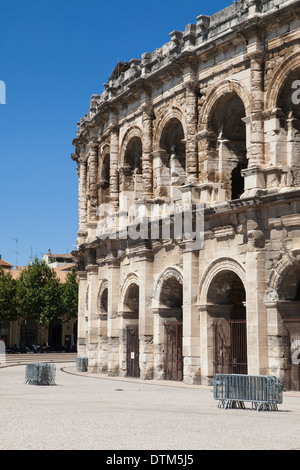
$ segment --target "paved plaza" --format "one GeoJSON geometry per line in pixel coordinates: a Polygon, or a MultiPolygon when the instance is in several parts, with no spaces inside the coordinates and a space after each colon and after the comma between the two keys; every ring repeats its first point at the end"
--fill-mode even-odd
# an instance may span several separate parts
{"type": "Polygon", "coordinates": [[[78,374],[74,363],[56,363],[56,385],[52,386],[25,385],[25,365],[12,366],[0,369],[1,450],[185,450],[290,450],[300,448],[300,393],[286,392],[278,412],[234,409],[225,410],[217,408],[217,403],[213,398],[212,388],[169,382],[147,382],[131,379],[110,378],[96,375],[92,377],[84,373],[78,374]]]}

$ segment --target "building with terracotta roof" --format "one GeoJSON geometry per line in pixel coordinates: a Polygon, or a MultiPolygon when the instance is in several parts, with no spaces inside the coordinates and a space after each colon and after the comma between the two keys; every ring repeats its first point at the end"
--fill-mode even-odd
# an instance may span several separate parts
{"type": "MultiPolygon", "coordinates": [[[[46,346],[54,350],[66,350],[64,351],[76,350],[77,340],[77,319],[75,318],[64,322],[54,321],[47,325],[39,325],[31,319],[20,318],[14,321],[4,320],[0,321],[0,337],[3,337],[5,342],[7,351],[24,351],[32,350],[33,346],[38,343],[38,338],[42,338],[41,342],[46,346]]],[[[61,255],[51,254],[51,261],[48,257],[49,253],[42,258],[55,271],[60,282],[65,283],[68,273],[76,266],[72,261],[72,255],[61,255]],[[64,262],[59,263],[59,260],[64,260],[64,262]]],[[[0,255],[0,267],[9,273],[14,279],[18,279],[21,273],[27,266],[14,266],[6,261],[2,260],[0,255]]]]}
{"type": "Polygon", "coordinates": [[[3,260],[2,261],[2,257],[0,254],[0,267],[7,270],[12,270],[13,266],[13,265],[3,260]]]}

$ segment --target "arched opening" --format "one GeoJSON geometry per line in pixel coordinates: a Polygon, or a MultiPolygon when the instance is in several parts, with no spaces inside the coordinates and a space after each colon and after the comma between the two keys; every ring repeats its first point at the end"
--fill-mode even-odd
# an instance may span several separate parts
{"type": "Polygon", "coordinates": [[[229,270],[225,270],[215,275],[209,287],[207,295],[207,311],[213,321],[214,337],[214,367],[215,373],[228,373],[247,374],[247,343],[246,320],[246,310],[245,305],[246,297],[244,285],[237,274],[229,270]]]}
{"type": "Polygon", "coordinates": [[[101,293],[99,300],[99,304],[100,314],[107,314],[108,310],[108,289],[106,286],[101,293]]]}
{"type": "Polygon", "coordinates": [[[107,331],[108,315],[108,285],[107,281],[104,281],[99,290],[97,306],[98,307],[97,312],[99,321],[98,328],[98,372],[103,373],[107,372],[108,366],[108,335],[107,331]]]}
{"type": "Polygon", "coordinates": [[[101,203],[108,203],[110,199],[110,155],[111,154],[107,153],[103,156],[102,163],[100,169],[100,180],[98,185],[100,190],[99,201],[101,201],[101,203]]]}
{"type": "Polygon", "coordinates": [[[169,277],[163,282],[160,294],[160,313],[164,318],[164,333],[165,338],[164,345],[164,357],[165,379],[179,381],[183,380],[183,352],[182,348],[183,330],[183,318],[182,314],[183,294],[182,282],[176,277],[169,277]]]}
{"type": "Polygon", "coordinates": [[[34,320],[30,319],[24,319],[21,325],[20,330],[20,346],[21,350],[25,350],[25,348],[32,348],[32,345],[37,345],[38,339],[38,326],[36,322],[34,320]]]}
{"type": "Polygon", "coordinates": [[[274,138],[273,148],[275,148],[276,154],[276,164],[288,165],[292,170],[293,180],[291,185],[300,186],[300,108],[299,104],[300,100],[300,95],[299,76],[300,70],[299,68],[289,72],[282,86],[277,99],[277,121],[279,125],[274,138]]]}
{"type": "Polygon", "coordinates": [[[286,389],[295,390],[300,390],[300,263],[296,263],[288,269],[283,277],[278,290],[278,300],[277,305],[279,318],[282,328],[278,328],[282,335],[278,335],[277,342],[279,341],[280,348],[284,363],[284,385],[286,389]]]}
{"type": "Polygon", "coordinates": [[[241,173],[243,169],[247,168],[246,128],[244,120],[246,113],[244,104],[240,97],[234,92],[228,92],[218,100],[212,109],[208,123],[209,130],[214,138],[210,138],[209,149],[209,153],[211,157],[210,167],[211,171],[210,178],[218,182],[222,182],[225,190],[227,199],[238,199],[244,191],[244,179],[241,173]]]}
{"type": "Polygon", "coordinates": [[[142,194],[142,142],[139,136],[133,136],[128,142],[125,150],[124,159],[123,163],[120,169],[121,187],[121,191],[129,193],[134,197],[131,201],[132,197],[128,197],[131,203],[135,200],[139,199],[142,194]]]}
{"type": "Polygon", "coordinates": [[[131,377],[140,377],[139,354],[139,286],[135,283],[131,283],[128,288],[124,300],[123,323],[123,335],[126,348],[126,376],[131,377]]]}
{"type": "Polygon", "coordinates": [[[159,150],[155,152],[153,170],[154,168],[154,185],[156,196],[170,196],[170,186],[180,186],[185,183],[186,173],[186,163],[185,138],[182,124],[178,118],[171,118],[164,127],[159,140],[159,150]]]}

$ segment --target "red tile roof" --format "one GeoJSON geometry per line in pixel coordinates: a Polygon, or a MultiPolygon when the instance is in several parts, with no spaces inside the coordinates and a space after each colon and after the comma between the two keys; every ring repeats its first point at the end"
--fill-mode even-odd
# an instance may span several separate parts
{"type": "Polygon", "coordinates": [[[11,267],[12,269],[13,265],[1,259],[0,260],[0,266],[5,267],[11,267]]]}

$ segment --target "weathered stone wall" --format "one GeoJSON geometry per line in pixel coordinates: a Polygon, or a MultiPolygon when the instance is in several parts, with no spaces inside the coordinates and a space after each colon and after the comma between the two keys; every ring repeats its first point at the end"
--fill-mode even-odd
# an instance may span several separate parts
{"type": "Polygon", "coordinates": [[[102,94],[92,96],[89,111],[79,122],[73,158],[78,164],[79,188],[79,226],[76,256],[78,261],[80,284],[78,345],[79,355],[89,355],[89,371],[120,375],[128,374],[128,357],[135,361],[136,351],[129,351],[126,336],[128,327],[138,328],[138,356],[140,377],[147,379],[182,378],[189,383],[208,383],[221,359],[233,355],[231,371],[240,360],[247,372],[253,374],[276,373],[286,379],[289,386],[300,387],[298,382],[288,376],[289,360],[288,337],[295,339],[297,332],[287,332],[286,321],[296,320],[300,295],[300,221],[299,217],[300,191],[300,110],[293,97],[294,83],[300,76],[300,1],[243,0],[210,17],[201,15],[182,32],[172,31],[170,42],[137,60],[121,64],[115,69],[102,94]],[[191,209],[195,221],[196,209],[202,210],[204,218],[203,246],[193,249],[186,234],[177,238],[167,231],[171,213],[171,227],[185,208],[191,209]],[[223,331],[226,348],[218,348],[219,325],[243,325],[243,339],[246,343],[246,357],[240,358],[235,350],[234,336],[223,331]],[[169,370],[171,338],[167,324],[182,324],[182,337],[176,345],[181,370],[169,370]],[[144,227],[142,213],[151,222],[156,218],[158,226],[141,238],[129,235],[128,226],[142,222],[135,234],[144,227]]]}

